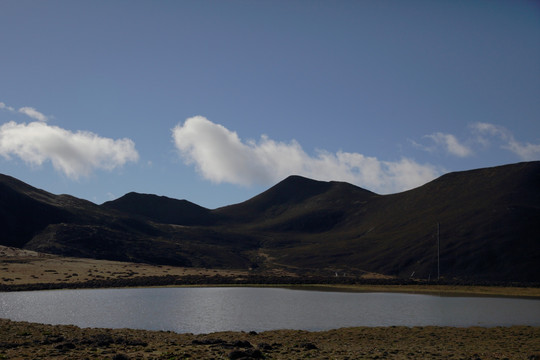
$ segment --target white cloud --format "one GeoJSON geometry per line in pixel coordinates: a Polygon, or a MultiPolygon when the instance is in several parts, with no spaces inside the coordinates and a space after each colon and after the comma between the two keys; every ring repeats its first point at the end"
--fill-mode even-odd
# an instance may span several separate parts
{"type": "Polygon", "coordinates": [[[489,145],[490,141],[483,136],[489,135],[490,136],[495,137],[502,141],[501,148],[511,151],[521,159],[527,161],[540,159],[540,144],[523,143],[516,140],[511,132],[507,129],[501,126],[488,123],[479,122],[471,125],[471,128],[481,135],[477,140],[485,146],[489,145]]]}
{"type": "Polygon", "coordinates": [[[519,156],[522,160],[529,161],[536,160],[540,159],[540,144],[533,144],[527,143],[523,144],[516,141],[510,141],[504,148],[514,153],[519,156]]]}
{"type": "Polygon", "coordinates": [[[314,157],[304,151],[298,142],[293,140],[288,143],[273,140],[264,135],[258,141],[242,141],[236,133],[201,116],[197,116],[188,119],[171,130],[175,145],[187,164],[193,164],[203,177],[216,183],[225,182],[244,185],[257,184],[272,184],[292,174],[302,175],[313,179],[347,181],[380,193],[388,193],[406,190],[420,185],[437,177],[440,173],[435,167],[416,163],[412,160],[404,158],[396,162],[383,161],[357,153],[339,152],[335,154],[320,150],[314,157]]]}
{"type": "Polygon", "coordinates": [[[437,147],[443,147],[450,154],[461,157],[466,157],[473,154],[473,148],[480,150],[486,150],[495,142],[499,143],[500,148],[510,151],[516,155],[522,160],[527,161],[536,160],[540,159],[540,144],[523,143],[516,140],[513,134],[509,130],[502,126],[484,122],[478,122],[469,125],[469,129],[471,129],[472,133],[467,140],[465,145],[461,142],[453,135],[439,132],[423,136],[433,141],[434,145],[428,145],[420,144],[412,140],[408,140],[414,147],[428,152],[432,152],[436,151],[437,147]]]}
{"type": "Polygon", "coordinates": [[[91,132],[79,131],[75,133],[55,126],[51,126],[43,122],[34,122],[27,124],[23,123],[19,124],[12,121],[0,126],[0,155],[9,160],[12,155],[17,156],[30,165],[40,165],[49,160],[57,171],[61,171],[70,178],[76,179],[82,176],[88,176],[94,169],[103,169],[110,170],[123,165],[128,161],[136,162],[139,156],[131,139],[120,139],[116,140],[101,137],[91,132]]]}
{"type": "Polygon", "coordinates": [[[26,115],[36,120],[44,122],[48,120],[47,116],[46,116],[32,107],[23,107],[18,110],[18,112],[26,115]]]}
{"type": "Polygon", "coordinates": [[[25,115],[35,120],[46,122],[49,118],[43,114],[32,107],[22,107],[17,110],[19,111],[16,111],[14,107],[9,106],[2,102],[0,102],[0,109],[7,110],[14,113],[17,112],[25,115]]]}
{"type": "Polygon", "coordinates": [[[0,103],[0,109],[8,110],[9,111],[13,112],[14,110],[15,109],[11,107],[6,105],[5,103],[1,102],[0,103]]]}
{"type": "Polygon", "coordinates": [[[472,154],[472,150],[468,147],[460,143],[454,135],[438,132],[433,134],[424,136],[434,141],[438,145],[444,146],[447,152],[453,155],[460,157],[466,157],[472,154]]]}
{"type": "Polygon", "coordinates": [[[496,137],[506,142],[507,142],[513,138],[512,134],[504,127],[488,123],[478,122],[479,123],[474,123],[468,126],[478,135],[477,141],[481,144],[486,147],[490,145],[490,140],[484,136],[496,137]]]}

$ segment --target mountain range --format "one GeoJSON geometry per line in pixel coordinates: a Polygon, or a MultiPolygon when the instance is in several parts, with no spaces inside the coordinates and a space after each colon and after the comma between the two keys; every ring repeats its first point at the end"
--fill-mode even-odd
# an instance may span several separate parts
{"type": "Polygon", "coordinates": [[[282,268],[292,272],[324,275],[345,274],[357,276],[370,272],[401,278],[435,279],[439,276],[453,280],[540,282],[540,161],[449,173],[415,189],[391,195],[380,195],[344,182],[323,182],[296,176],[290,176],[264,192],[244,202],[215,209],[208,209],[188,201],[148,194],[131,193],[100,205],[68,195],[55,195],[27,184],[7,175],[0,175],[0,245],[9,246],[66,256],[211,268],[249,268],[256,272],[282,268]]]}

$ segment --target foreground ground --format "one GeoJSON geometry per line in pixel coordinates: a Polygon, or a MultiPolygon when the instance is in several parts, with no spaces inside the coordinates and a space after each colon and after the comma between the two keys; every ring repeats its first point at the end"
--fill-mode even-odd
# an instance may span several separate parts
{"type": "Polygon", "coordinates": [[[83,329],[73,326],[56,326],[0,320],[0,359],[241,359],[394,359],[540,359],[540,327],[459,328],[433,327],[347,328],[321,332],[282,330],[257,333],[227,332],[199,335],[120,329],[83,329]]]}

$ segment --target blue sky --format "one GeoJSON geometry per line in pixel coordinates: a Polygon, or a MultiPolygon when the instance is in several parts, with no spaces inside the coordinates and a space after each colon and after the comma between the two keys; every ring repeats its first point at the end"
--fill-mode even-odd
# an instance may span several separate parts
{"type": "Polygon", "coordinates": [[[134,191],[185,199],[206,207],[214,208],[247,200],[293,173],[321,180],[343,180],[385,195],[415,187],[448,172],[540,159],[540,4],[535,1],[108,1],[47,1],[7,0],[0,2],[0,172],[54,193],[66,193],[100,203],[134,191]]]}

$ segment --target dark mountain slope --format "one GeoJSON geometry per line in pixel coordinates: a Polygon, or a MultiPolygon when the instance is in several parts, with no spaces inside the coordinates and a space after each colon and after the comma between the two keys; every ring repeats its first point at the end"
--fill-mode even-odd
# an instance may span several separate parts
{"type": "Polygon", "coordinates": [[[388,223],[388,230],[395,234],[395,245],[403,249],[414,246],[417,251],[405,252],[398,266],[408,271],[418,271],[425,276],[429,272],[435,274],[434,257],[435,223],[441,223],[441,270],[444,274],[461,277],[482,277],[489,278],[495,275],[507,279],[519,277],[523,280],[528,280],[540,273],[540,259],[540,239],[535,233],[540,220],[540,162],[534,162],[448,174],[417,189],[387,197],[383,205],[392,212],[394,221],[388,223]]]}
{"type": "Polygon", "coordinates": [[[152,221],[141,215],[135,215],[129,212],[125,213],[112,207],[102,206],[67,195],[55,195],[33,187],[9,176],[0,175],[0,244],[60,255],[115,260],[142,262],[183,266],[220,267],[233,267],[240,268],[250,266],[249,256],[242,253],[251,249],[258,244],[251,237],[240,234],[230,234],[226,229],[214,230],[210,228],[178,226],[174,224],[155,224],[164,213],[156,203],[173,204],[165,209],[192,210],[184,217],[197,222],[195,213],[205,215],[207,220],[212,218],[207,209],[184,201],[135,194],[136,201],[126,205],[137,211],[136,202],[143,211],[147,200],[151,216],[158,209],[152,221]]]}
{"type": "Polygon", "coordinates": [[[299,176],[291,176],[268,190],[244,202],[214,210],[215,214],[231,223],[238,223],[244,225],[249,225],[250,230],[269,231],[297,231],[310,233],[326,231],[334,227],[348,215],[354,204],[359,204],[379,195],[350,184],[341,182],[325,182],[309,179],[299,176]]]}
{"type": "Polygon", "coordinates": [[[9,176],[0,175],[0,227],[2,230],[2,245],[22,247],[36,234],[43,230],[48,224],[60,222],[70,217],[69,212],[61,208],[52,205],[52,201],[49,201],[52,194],[33,188],[9,176]]]}
{"type": "Polygon", "coordinates": [[[142,194],[131,192],[118,199],[103,203],[102,207],[110,209],[114,209],[130,215],[137,215],[159,223],[183,225],[210,225],[215,222],[216,217],[209,210],[205,208],[185,200],[172,199],[167,197],[148,194],[142,194]]]}
{"type": "Polygon", "coordinates": [[[303,240],[307,245],[294,248],[284,252],[279,249],[269,249],[269,253],[282,263],[299,264],[305,267],[333,266],[340,268],[355,268],[407,277],[414,272],[416,277],[432,278],[437,276],[436,240],[437,222],[441,227],[441,271],[444,276],[464,278],[538,280],[540,272],[540,238],[537,234],[537,228],[540,223],[540,161],[449,174],[416,189],[398,194],[372,197],[330,232],[303,240]]]}
{"type": "Polygon", "coordinates": [[[9,176],[0,175],[0,228],[2,229],[1,244],[6,245],[69,256],[77,256],[127,260],[130,256],[120,251],[120,247],[129,247],[129,242],[139,240],[159,234],[158,230],[149,225],[103,208],[91,202],[66,195],[55,195],[33,187],[9,176]]]}
{"type": "Polygon", "coordinates": [[[303,202],[307,199],[325,192],[331,187],[330,183],[313,180],[294,175],[289,177],[262,193],[244,202],[224,207],[214,210],[215,213],[223,216],[230,220],[234,220],[243,223],[259,219],[264,216],[275,216],[280,214],[292,206],[303,202]]]}

